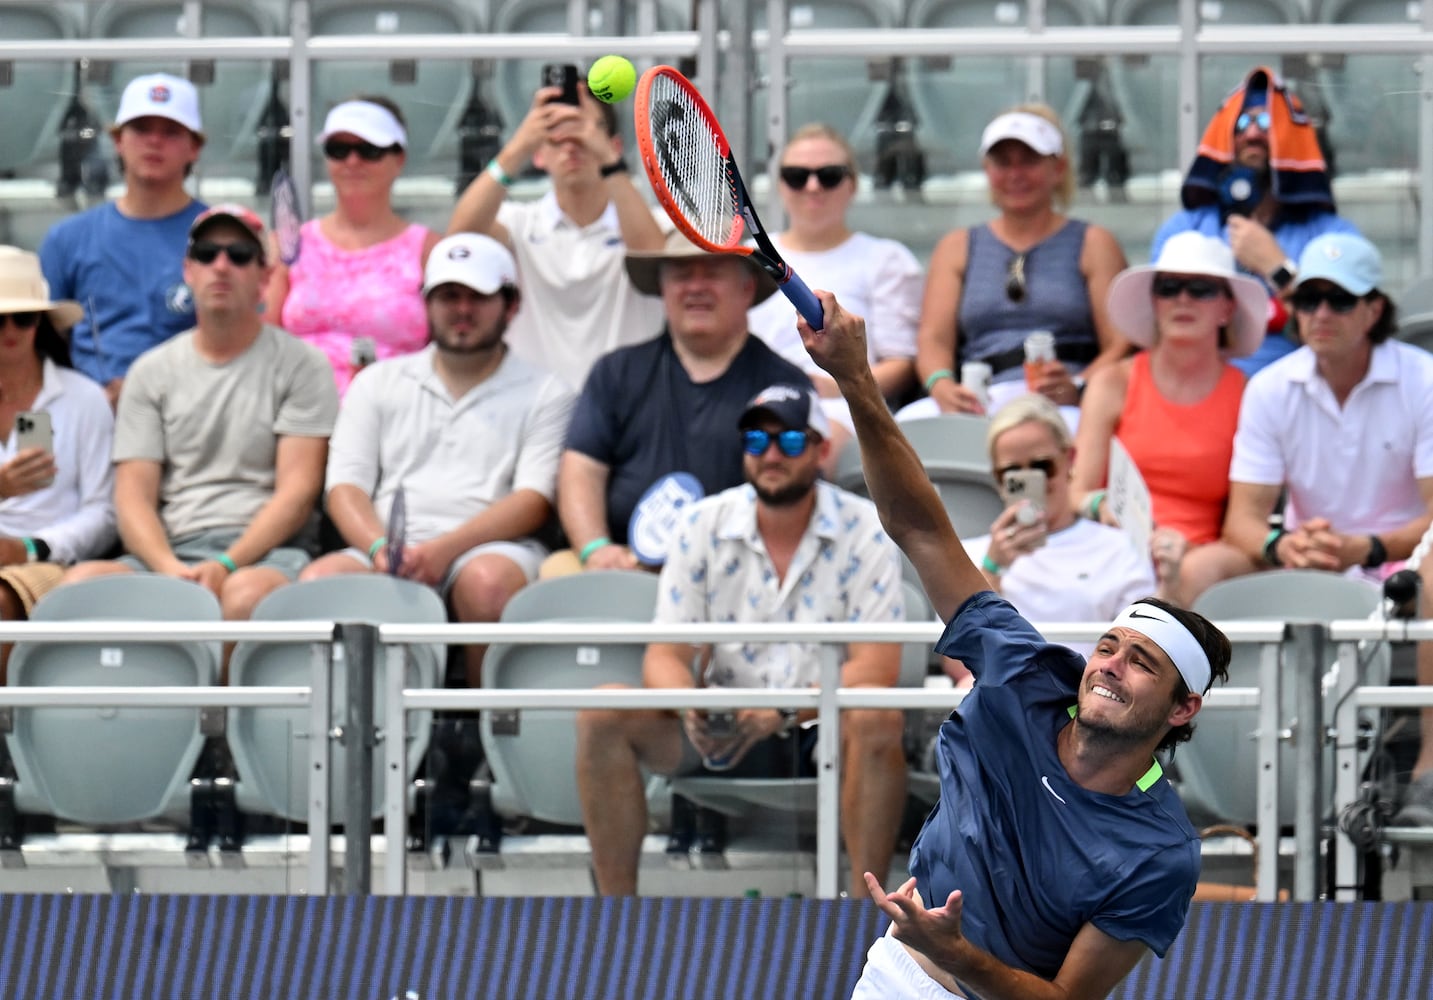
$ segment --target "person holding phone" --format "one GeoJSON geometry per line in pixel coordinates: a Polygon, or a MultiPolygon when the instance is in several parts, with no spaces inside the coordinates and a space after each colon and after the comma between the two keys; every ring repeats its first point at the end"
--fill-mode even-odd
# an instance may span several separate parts
{"type": "Polygon", "coordinates": [[[289,266],[277,261],[265,297],[265,312],[290,333],[322,350],[332,367],[339,393],[342,397],[357,372],[374,361],[421,350],[427,342],[428,330],[422,298],[418,292],[428,257],[440,236],[426,227],[403,219],[393,207],[393,188],[406,163],[407,132],[400,108],[385,96],[364,95],[337,104],[329,112],[317,138],[336,195],[332,212],[301,226],[301,256],[289,266]]]}
{"type": "Polygon", "coordinates": [[[115,420],[101,386],[71,368],[66,334],[84,313],[76,302],[51,300],[37,255],[12,246],[0,246],[0,426],[5,429],[0,445],[0,619],[24,620],[40,597],[60,583],[64,565],[101,555],[115,540],[115,515],[111,500],[112,472],[109,454],[115,420]]]}
{"type": "Polygon", "coordinates": [[[579,389],[595,361],[606,352],[653,338],[662,328],[661,304],[637,292],[623,270],[626,251],[658,251],[664,243],[663,227],[633,183],[619,134],[616,108],[594,99],[573,64],[550,64],[545,70],[529,111],[500,152],[467,187],[456,204],[448,226],[449,234],[467,231],[485,234],[504,244],[517,259],[525,286],[524,307],[514,318],[507,339],[516,356],[550,370],[579,389]],[[547,174],[551,189],[537,201],[508,201],[509,189],[530,164],[547,174]]]}

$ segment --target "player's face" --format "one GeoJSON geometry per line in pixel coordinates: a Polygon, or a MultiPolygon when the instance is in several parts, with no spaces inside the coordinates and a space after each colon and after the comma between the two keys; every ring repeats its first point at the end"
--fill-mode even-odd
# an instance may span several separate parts
{"type": "Polygon", "coordinates": [[[1066,162],[1058,156],[1043,156],[1021,142],[1007,139],[998,143],[987,152],[983,162],[992,200],[1001,211],[1026,211],[1045,208],[1053,203],[1054,194],[1066,169],[1066,162]]]}
{"type": "Polygon", "coordinates": [[[501,293],[485,295],[457,283],[446,283],[435,288],[427,297],[426,306],[431,337],[440,351],[451,354],[476,354],[492,350],[500,344],[517,303],[510,306],[501,293]]]}
{"type": "Polygon", "coordinates": [[[786,427],[774,420],[758,422],[754,428],[767,432],[770,440],[765,450],[759,456],[743,451],[744,477],[754,488],[760,500],[770,506],[791,506],[805,499],[812,491],[819,476],[820,465],[830,447],[828,442],[808,430],[805,450],[798,456],[788,456],[779,447],[777,437],[786,427]]]}
{"type": "Polygon", "coordinates": [[[755,278],[748,266],[733,256],[712,254],[676,259],[661,265],[661,290],[669,327],[674,337],[697,350],[722,345],[747,334],[747,312],[755,295],[755,278]]]}
{"type": "Polygon", "coordinates": [[[241,313],[256,311],[272,271],[257,255],[244,264],[235,264],[227,252],[227,247],[235,244],[250,248],[258,245],[253,234],[236,222],[220,220],[203,227],[199,233],[197,243],[217,245],[226,248],[207,263],[196,260],[192,254],[187,254],[184,263],[184,278],[192,293],[197,310],[201,313],[241,313]]]}
{"type": "Polygon", "coordinates": [[[1081,683],[1077,721],[1087,735],[1118,743],[1137,745],[1162,736],[1165,731],[1188,720],[1187,703],[1174,701],[1180,677],[1171,660],[1155,642],[1143,634],[1122,626],[1111,628],[1100,640],[1088,661],[1081,683]]]}
{"type": "Polygon", "coordinates": [[[115,139],[116,151],[123,165],[127,183],[164,184],[182,180],[189,166],[197,160],[202,145],[196,136],[181,124],[163,117],[147,116],[129,121],[119,129],[115,139]]]}

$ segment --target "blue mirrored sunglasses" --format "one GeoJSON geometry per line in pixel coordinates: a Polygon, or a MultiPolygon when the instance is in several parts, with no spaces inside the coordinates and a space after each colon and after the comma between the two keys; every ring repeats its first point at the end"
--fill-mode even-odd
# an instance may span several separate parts
{"type": "Polygon", "coordinates": [[[743,431],[743,447],[745,452],[754,457],[759,457],[765,454],[774,440],[783,455],[793,458],[801,456],[806,450],[809,444],[809,434],[802,430],[784,430],[775,434],[761,429],[748,429],[743,431]]]}
{"type": "Polygon", "coordinates": [[[1236,120],[1236,134],[1244,131],[1252,124],[1257,124],[1262,131],[1268,132],[1271,125],[1271,116],[1267,110],[1255,112],[1242,112],[1236,120]]]}

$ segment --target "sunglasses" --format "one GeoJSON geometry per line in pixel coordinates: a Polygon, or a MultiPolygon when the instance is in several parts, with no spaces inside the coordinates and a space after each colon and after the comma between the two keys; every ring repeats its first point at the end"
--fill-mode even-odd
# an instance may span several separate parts
{"type": "Polygon", "coordinates": [[[1315,313],[1321,304],[1326,303],[1331,312],[1341,315],[1351,313],[1362,298],[1340,288],[1328,288],[1324,289],[1302,288],[1295,292],[1291,298],[1291,303],[1296,311],[1307,313],[1315,313]]]}
{"type": "Polygon", "coordinates": [[[1211,300],[1228,294],[1227,289],[1218,281],[1202,278],[1156,277],[1152,284],[1152,293],[1156,298],[1175,299],[1182,293],[1186,293],[1191,299],[1199,301],[1211,300]]]}
{"type": "Polygon", "coordinates": [[[252,243],[238,242],[225,244],[211,241],[199,241],[191,244],[188,251],[189,258],[200,264],[207,265],[213,264],[222,252],[235,267],[246,267],[260,257],[260,249],[252,243]]]}
{"type": "Polygon", "coordinates": [[[778,171],[782,181],[793,190],[801,190],[807,187],[810,177],[814,174],[821,188],[828,190],[836,188],[851,174],[851,168],[845,165],[829,165],[815,168],[792,166],[781,166],[778,171]]]}
{"type": "Polygon", "coordinates": [[[757,458],[763,456],[774,441],[783,455],[792,458],[798,457],[805,453],[809,444],[809,436],[806,431],[787,429],[774,434],[763,429],[748,429],[742,432],[743,440],[743,449],[747,454],[757,458]]]}
{"type": "Polygon", "coordinates": [[[1241,113],[1236,120],[1235,134],[1244,132],[1252,124],[1257,125],[1261,131],[1268,132],[1271,126],[1271,117],[1268,111],[1261,111],[1252,113],[1247,111],[1241,113]]]}
{"type": "Polygon", "coordinates": [[[1016,303],[1023,301],[1026,293],[1026,282],[1025,273],[1026,253],[1019,253],[1012,258],[1008,267],[1005,288],[1005,292],[1009,301],[1016,303]]]}
{"type": "Polygon", "coordinates": [[[1006,474],[1017,471],[1030,470],[1039,470],[1048,478],[1053,478],[1056,468],[1056,460],[1052,458],[1035,459],[1025,464],[1012,464],[1000,467],[996,471],[997,479],[1003,480],[1006,474]]]}
{"type": "Polygon", "coordinates": [[[40,318],[40,312],[17,312],[6,314],[0,314],[0,323],[7,319],[18,329],[27,330],[36,328],[40,318]]]}
{"type": "Polygon", "coordinates": [[[376,162],[395,150],[395,146],[381,147],[365,141],[352,142],[330,138],[323,143],[323,153],[327,159],[340,162],[345,160],[355,152],[364,162],[376,162]]]}

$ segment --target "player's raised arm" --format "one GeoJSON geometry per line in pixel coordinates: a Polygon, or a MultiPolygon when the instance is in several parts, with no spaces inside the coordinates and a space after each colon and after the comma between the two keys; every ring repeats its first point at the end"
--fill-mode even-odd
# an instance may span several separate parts
{"type": "Polygon", "coordinates": [[[824,330],[816,331],[798,316],[798,328],[808,353],[835,381],[849,405],[856,430],[868,489],[887,531],[911,560],[938,615],[947,622],[970,595],[989,588],[984,577],[969,559],[920,460],[889,411],[868,364],[864,320],[845,311],[830,292],[817,291],[825,316],[824,330]]]}

